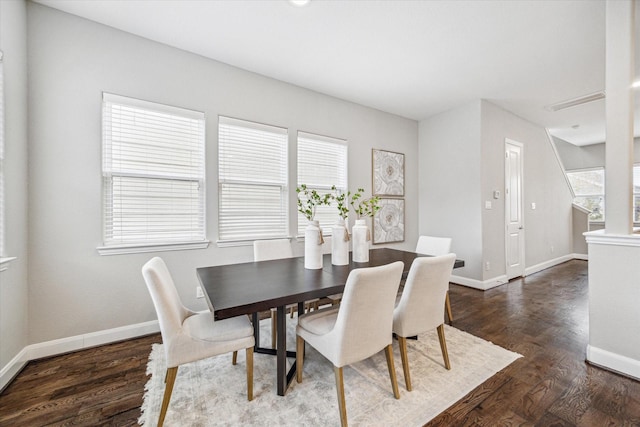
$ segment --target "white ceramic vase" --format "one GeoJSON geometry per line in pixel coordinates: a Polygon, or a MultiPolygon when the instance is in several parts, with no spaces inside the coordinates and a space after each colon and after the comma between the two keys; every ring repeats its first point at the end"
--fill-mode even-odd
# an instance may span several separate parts
{"type": "Polygon", "coordinates": [[[352,229],[353,259],[354,262],[369,262],[369,243],[371,239],[368,227],[364,219],[357,219],[352,229]]]}
{"type": "Polygon", "coordinates": [[[350,236],[344,220],[343,218],[339,218],[333,227],[332,232],[331,246],[332,262],[333,265],[349,265],[349,246],[350,236]]]}
{"type": "Polygon", "coordinates": [[[323,266],[323,257],[322,246],[323,242],[322,233],[317,220],[310,221],[305,230],[305,243],[304,264],[306,269],[321,269],[323,266]]]}

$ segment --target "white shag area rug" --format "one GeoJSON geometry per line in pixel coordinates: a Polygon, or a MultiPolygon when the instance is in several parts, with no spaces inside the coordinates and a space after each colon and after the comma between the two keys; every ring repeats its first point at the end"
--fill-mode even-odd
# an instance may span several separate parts
{"type": "MultiPolygon", "coordinates": [[[[254,354],[254,401],[248,402],[246,392],[246,369],[244,351],[238,352],[238,365],[231,365],[231,354],[224,355],[180,366],[165,421],[165,426],[284,426],[289,425],[318,426],[340,426],[333,365],[307,344],[302,383],[292,382],[284,398],[276,393],[276,357],[264,354],[254,354]]],[[[344,380],[348,422],[352,426],[421,426],[446,409],[493,375],[522,356],[445,324],[445,333],[452,370],[448,371],[444,366],[436,331],[419,335],[418,340],[408,340],[408,353],[413,391],[406,390],[397,342],[394,341],[394,361],[401,398],[397,401],[393,396],[384,351],[364,361],[344,368],[344,380]]],[[[165,363],[163,345],[153,344],[146,373],[152,375],[145,388],[140,424],[151,427],[157,424],[164,389],[165,363]]],[[[261,321],[261,342],[263,346],[270,346],[270,320],[261,321]]],[[[295,349],[295,320],[288,319],[288,349],[295,349]]],[[[289,367],[294,359],[288,359],[289,367]]]]}

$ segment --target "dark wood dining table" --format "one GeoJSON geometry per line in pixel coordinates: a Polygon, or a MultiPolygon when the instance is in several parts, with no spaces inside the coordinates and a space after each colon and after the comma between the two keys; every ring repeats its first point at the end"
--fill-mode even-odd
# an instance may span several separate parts
{"type": "MultiPolygon", "coordinates": [[[[314,270],[304,268],[304,257],[291,258],[197,268],[197,275],[202,286],[207,303],[216,320],[224,319],[242,315],[251,315],[254,324],[255,352],[276,355],[277,373],[277,394],[284,396],[287,388],[295,373],[295,360],[288,373],[286,369],[286,357],[295,357],[295,352],[286,350],[286,306],[290,304],[298,304],[298,313],[304,313],[304,302],[342,292],[350,271],[354,269],[384,265],[397,261],[403,261],[404,265],[403,275],[405,278],[415,257],[427,256],[413,252],[387,248],[370,249],[369,262],[357,263],[350,260],[349,265],[337,266],[331,264],[331,254],[325,254],[323,260],[323,268],[314,270]],[[277,308],[277,338],[276,349],[259,347],[259,312],[270,310],[272,308],[277,308]]],[[[464,260],[455,260],[454,269],[464,266],[464,260]]]]}

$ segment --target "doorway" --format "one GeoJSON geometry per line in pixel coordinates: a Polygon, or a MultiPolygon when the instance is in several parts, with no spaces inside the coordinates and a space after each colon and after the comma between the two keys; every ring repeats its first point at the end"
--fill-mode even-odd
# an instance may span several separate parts
{"type": "Polygon", "coordinates": [[[524,275],[524,254],[525,234],[523,218],[523,144],[509,139],[505,139],[505,216],[506,228],[505,239],[506,273],[507,280],[524,275]]]}

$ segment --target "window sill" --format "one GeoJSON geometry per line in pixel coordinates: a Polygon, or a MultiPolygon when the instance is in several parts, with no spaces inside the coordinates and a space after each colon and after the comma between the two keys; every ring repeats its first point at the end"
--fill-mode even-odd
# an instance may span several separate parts
{"type": "Polygon", "coordinates": [[[17,257],[4,257],[0,258],[0,272],[4,271],[8,269],[9,263],[17,259],[17,257]]]}
{"type": "MultiPolygon", "coordinates": [[[[261,240],[263,239],[253,238],[255,239],[239,240],[218,240],[216,243],[219,248],[231,247],[248,246],[253,246],[253,242],[256,240],[261,240]]],[[[289,239],[290,241],[295,238],[289,236],[281,236],[283,237],[268,238],[271,239],[289,239]]]]}
{"type": "Polygon", "coordinates": [[[144,253],[166,251],[190,250],[195,249],[204,249],[208,248],[210,241],[193,242],[182,242],[158,244],[119,245],[97,247],[98,253],[103,256],[127,254],[144,253]]]}

